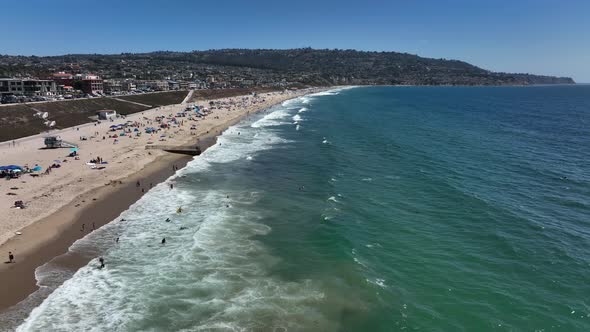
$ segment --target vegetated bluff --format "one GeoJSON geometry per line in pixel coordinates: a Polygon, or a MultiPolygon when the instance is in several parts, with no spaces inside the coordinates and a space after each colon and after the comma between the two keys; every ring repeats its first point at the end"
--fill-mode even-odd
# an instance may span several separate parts
{"type": "Polygon", "coordinates": [[[427,58],[405,53],[389,52],[368,52],[352,50],[304,49],[283,50],[261,49],[228,49],[186,52],[176,52],[128,53],[108,55],[91,54],[44,57],[0,56],[0,76],[19,75],[29,74],[39,76],[52,70],[67,69],[64,64],[76,64],[108,78],[131,77],[139,79],[174,78],[187,78],[181,73],[192,72],[193,78],[218,72],[254,79],[257,83],[264,82],[284,81],[312,85],[355,84],[464,85],[517,85],[540,84],[575,84],[570,77],[560,77],[492,72],[472,65],[463,61],[427,58]]]}

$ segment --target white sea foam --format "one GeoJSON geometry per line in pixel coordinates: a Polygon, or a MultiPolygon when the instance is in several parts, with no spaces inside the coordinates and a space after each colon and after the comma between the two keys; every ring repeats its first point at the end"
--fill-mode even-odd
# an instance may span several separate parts
{"type": "Polygon", "coordinates": [[[263,118],[253,123],[251,126],[255,128],[274,126],[278,126],[286,123],[280,120],[285,118],[289,116],[289,112],[288,109],[280,109],[278,110],[265,115],[263,118]]]}
{"type": "Polygon", "coordinates": [[[328,198],[328,201],[333,201],[331,202],[339,203],[339,202],[336,198],[335,196],[332,196],[328,198]]]}
{"type": "Polygon", "coordinates": [[[371,279],[367,278],[366,280],[367,282],[378,286],[382,288],[386,288],[385,281],[384,279],[379,278],[371,279]]]}
{"type": "Polygon", "coordinates": [[[300,109],[299,108],[298,113],[302,113],[307,111],[309,109],[305,107],[304,107],[300,109]]]}
{"type": "Polygon", "coordinates": [[[156,186],[120,216],[117,221],[109,224],[73,245],[73,251],[89,242],[97,246],[113,242],[114,237],[120,237],[120,242],[104,254],[107,268],[98,270],[96,260],[76,272],[74,276],[59,287],[38,307],[34,309],[17,331],[109,331],[132,330],[202,330],[213,329],[232,330],[280,328],[298,330],[330,324],[310,304],[325,299],[319,286],[308,280],[286,281],[272,276],[269,272],[277,261],[255,237],[270,233],[271,228],[258,222],[259,216],[247,208],[259,200],[263,194],[250,191],[232,192],[229,199],[224,191],[200,184],[196,178],[207,177],[208,172],[216,170],[211,166],[250,158],[258,152],[280,143],[289,143],[266,128],[289,114],[283,110],[278,110],[266,115],[249,127],[240,127],[241,135],[222,134],[216,145],[207,150],[175,175],[177,183],[173,191],[164,183],[156,186]],[[166,246],[159,243],[164,236],[167,240],[166,246]],[[179,206],[183,207],[182,213],[176,213],[179,206]],[[159,316],[161,320],[153,321],[153,316],[159,316]]]}

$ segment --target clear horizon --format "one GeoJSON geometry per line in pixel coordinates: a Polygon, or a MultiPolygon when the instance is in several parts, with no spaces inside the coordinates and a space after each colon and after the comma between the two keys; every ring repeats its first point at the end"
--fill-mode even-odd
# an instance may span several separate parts
{"type": "Polygon", "coordinates": [[[236,2],[198,4],[188,1],[102,1],[100,6],[66,0],[49,2],[35,0],[25,3],[10,2],[3,5],[5,26],[16,27],[5,35],[0,50],[0,54],[47,56],[69,54],[94,54],[142,53],[157,51],[186,51],[228,48],[255,48],[283,49],[309,47],[324,49],[354,49],[362,51],[388,51],[416,54],[423,57],[461,60],[482,68],[495,71],[571,77],[578,83],[590,82],[590,23],[585,17],[590,10],[590,3],[576,0],[563,4],[550,1],[497,1],[492,4],[474,3],[464,0],[455,0],[443,4],[434,1],[349,3],[326,1],[321,3],[304,0],[293,6],[266,1],[244,3],[236,2]]]}

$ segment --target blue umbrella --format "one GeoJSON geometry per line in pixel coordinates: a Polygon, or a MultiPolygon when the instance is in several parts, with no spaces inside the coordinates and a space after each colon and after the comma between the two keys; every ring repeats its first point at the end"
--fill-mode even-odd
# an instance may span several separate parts
{"type": "Polygon", "coordinates": [[[22,167],[15,165],[9,165],[5,166],[0,166],[0,170],[22,170],[22,167]]]}

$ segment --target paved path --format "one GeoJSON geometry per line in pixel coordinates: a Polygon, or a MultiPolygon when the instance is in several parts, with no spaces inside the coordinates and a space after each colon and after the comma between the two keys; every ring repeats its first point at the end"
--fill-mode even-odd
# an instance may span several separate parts
{"type": "Polygon", "coordinates": [[[152,108],[154,106],[150,105],[144,104],[137,102],[132,101],[119,98],[112,98],[112,99],[124,102],[126,102],[134,104],[141,106],[152,108]]]}
{"type": "Polygon", "coordinates": [[[184,99],[181,103],[182,104],[186,104],[190,99],[191,101],[192,96],[194,92],[194,90],[190,90],[186,97],[184,99]]]}

